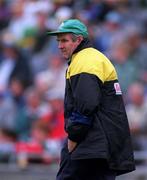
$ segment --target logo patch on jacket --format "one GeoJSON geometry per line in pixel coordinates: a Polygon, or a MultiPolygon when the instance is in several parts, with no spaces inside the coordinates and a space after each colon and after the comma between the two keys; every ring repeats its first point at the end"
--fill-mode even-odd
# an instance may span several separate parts
{"type": "Polygon", "coordinates": [[[116,94],[117,95],[121,95],[122,93],[120,86],[120,84],[118,83],[114,83],[114,87],[116,94]]]}

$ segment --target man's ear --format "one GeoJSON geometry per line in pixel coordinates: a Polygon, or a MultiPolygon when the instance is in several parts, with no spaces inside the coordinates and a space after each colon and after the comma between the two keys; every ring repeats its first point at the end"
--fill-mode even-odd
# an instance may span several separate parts
{"type": "Polygon", "coordinates": [[[79,45],[83,40],[84,39],[83,36],[78,36],[77,41],[78,39],[79,45]]]}

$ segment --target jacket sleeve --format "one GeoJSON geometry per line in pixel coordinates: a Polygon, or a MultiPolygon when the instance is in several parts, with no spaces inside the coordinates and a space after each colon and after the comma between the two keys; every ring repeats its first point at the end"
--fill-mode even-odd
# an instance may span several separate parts
{"type": "Polygon", "coordinates": [[[98,78],[97,76],[91,74],[85,73],[81,73],[71,77],[71,86],[74,99],[74,109],[70,116],[69,115],[67,130],[69,139],[73,141],[78,142],[82,141],[85,137],[89,129],[92,124],[92,119],[93,115],[97,110],[100,102],[101,96],[101,89],[102,83],[98,78]]]}

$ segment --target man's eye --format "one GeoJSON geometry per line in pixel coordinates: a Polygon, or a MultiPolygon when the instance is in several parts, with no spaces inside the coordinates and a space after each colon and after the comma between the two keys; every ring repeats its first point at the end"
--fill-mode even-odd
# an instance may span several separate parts
{"type": "Polygon", "coordinates": [[[69,41],[67,39],[63,39],[61,40],[57,39],[57,43],[58,42],[64,43],[69,41]]]}
{"type": "Polygon", "coordinates": [[[61,41],[63,42],[67,42],[69,41],[65,39],[63,40],[61,41]]]}

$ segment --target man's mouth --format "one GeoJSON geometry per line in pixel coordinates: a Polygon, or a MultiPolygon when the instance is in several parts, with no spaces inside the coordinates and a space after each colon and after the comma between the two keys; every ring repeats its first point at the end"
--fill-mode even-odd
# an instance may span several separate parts
{"type": "Polygon", "coordinates": [[[62,54],[66,54],[66,51],[61,51],[62,54]]]}

